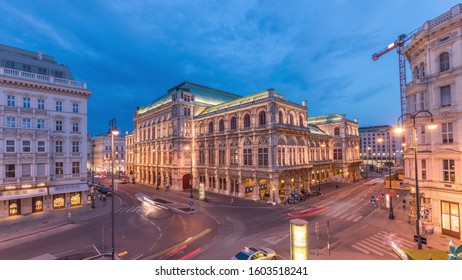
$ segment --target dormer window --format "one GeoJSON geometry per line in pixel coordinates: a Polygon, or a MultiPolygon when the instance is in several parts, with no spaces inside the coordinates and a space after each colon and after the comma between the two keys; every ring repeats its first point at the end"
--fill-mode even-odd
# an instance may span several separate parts
{"type": "Polygon", "coordinates": [[[189,94],[184,94],[183,96],[183,100],[186,102],[190,102],[191,100],[191,95],[189,94]]]}

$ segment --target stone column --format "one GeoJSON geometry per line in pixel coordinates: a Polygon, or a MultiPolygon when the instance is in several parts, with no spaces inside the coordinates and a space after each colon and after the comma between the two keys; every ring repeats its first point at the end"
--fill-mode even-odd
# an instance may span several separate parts
{"type": "Polygon", "coordinates": [[[230,193],[230,178],[228,172],[226,174],[226,180],[225,184],[226,188],[225,194],[229,195],[230,193]]]}
{"type": "Polygon", "coordinates": [[[253,188],[252,199],[256,201],[261,199],[259,192],[259,186],[258,181],[255,173],[252,179],[254,188],[253,186],[253,188]]]}
{"type": "Polygon", "coordinates": [[[238,188],[239,190],[238,197],[243,197],[245,196],[244,185],[242,179],[242,174],[243,173],[239,172],[238,177],[238,188]]]}

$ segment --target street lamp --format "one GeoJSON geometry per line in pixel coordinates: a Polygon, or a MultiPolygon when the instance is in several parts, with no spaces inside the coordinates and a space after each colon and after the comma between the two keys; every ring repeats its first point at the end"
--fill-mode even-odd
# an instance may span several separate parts
{"type": "Polygon", "coordinates": [[[403,128],[399,125],[400,119],[404,122],[403,116],[408,116],[412,121],[413,136],[414,146],[414,154],[415,176],[416,202],[416,228],[418,247],[419,250],[422,249],[422,238],[420,235],[420,202],[419,193],[418,178],[417,155],[417,148],[416,123],[416,119],[419,114],[425,113],[430,115],[431,119],[430,124],[426,126],[430,129],[436,128],[436,125],[433,120],[433,116],[431,112],[426,110],[423,110],[412,113],[414,114],[406,113],[402,114],[398,119],[397,123],[397,128],[395,129],[395,133],[403,133],[403,128]]]}
{"type": "MultiPolygon", "coordinates": [[[[388,144],[389,148],[388,161],[389,185],[389,196],[390,200],[389,213],[389,219],[394,219],[393,206],[391,192],[392,188],[391,175],[391,133],[388,137],[388,144]]],[[[376,140],[380,143],[383,143],[384,141],[383,137],[376,140]]]]}
{"type": "Polygon", "coordinates": [[[94,186],[95,174],[95,168],[94,155],[94,151],[96,146],[94,143],[92,146],[92,186],[91,190],[92,198],[91,209],[95,209],[95,196],[94,192],[95,190],[94,186]]]}
{"type": "Polygon", "coordinates": [[[317,170],[317,174],[318,184],[318,190],[320,193],[321,189],[320,180],[321,180],[319,172],[319,170],[317,170]]]}
{"type": "Polygon", "coordinates": [[[112,160],[112,164],[111,185],[112,189],[111,191],[112,193],[111,198],[112,206],[111,211],[112,211],[111,215],[112,221],[112,260],[116,259],[115,258],[115,227],[114,223],[115,217],[114,205],[115,197],[116,193],[114,185],[114,136],[115,136],[119,135],[119,131],[117,128],[116,123],[116,119],[114,118],[110,120],[109,125],[109,129],[108,134],[112,135],[111,136],[111,140],[112,146],[111,145],[112,160]]]}

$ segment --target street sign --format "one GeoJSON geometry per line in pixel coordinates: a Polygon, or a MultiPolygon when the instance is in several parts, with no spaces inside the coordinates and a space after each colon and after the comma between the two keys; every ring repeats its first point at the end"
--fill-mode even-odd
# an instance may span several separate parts
{"type": "Polygon", "coordinates": [[[374,205],[377,204],[377,198],[376,200],[375,196],[371,196],[371,198],[370,203],[374,205]]]}
{"type": "Polygon", "coordinates": [[[188,204],[189,206],[193,206],[193,202],[191,200],[188,204]]]}

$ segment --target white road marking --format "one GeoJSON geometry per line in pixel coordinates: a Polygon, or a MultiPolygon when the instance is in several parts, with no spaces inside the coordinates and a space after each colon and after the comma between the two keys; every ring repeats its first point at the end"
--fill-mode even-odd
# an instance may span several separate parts
{"type": "Polygon", "coordinates": [[[370,252],[365,250],[358,246],[354,245],[352,245],[352,247],[366,254],[370,254],[370,252]]]}

